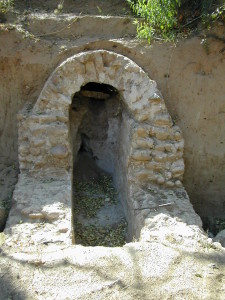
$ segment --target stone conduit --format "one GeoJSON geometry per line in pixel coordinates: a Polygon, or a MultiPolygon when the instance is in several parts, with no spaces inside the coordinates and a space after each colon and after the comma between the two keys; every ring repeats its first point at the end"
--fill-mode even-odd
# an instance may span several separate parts
{"type": "Polygon", "coordinates": [[[22,231],[27,243],[58,242],[71,243],[71,191],[73,156],[70,138],[69,112],[73,96],[83,86],[90,82],[103,83],[113,86],[119,93],[123,107],[121,133],[123,139],[120,177],[118,181],[118,188],[124,203],[125,211],[129,226],[130,237],[147,241],[156,236],[165,238],[166,234],[171,231],[176,232],[176,222],[181,222],[188,232],[190,239],[199,234],[201,225],[200,218],[195,214],[182,184],[184,169],[183,152],[184,142],[179,127],[174,125],[154,81],[150,79],[142,69],[131,60],[121,55],[103,50],[80,53],[69,58],[56,68],[46,83],[34,107],[27,105],[18,116],[20,176],[14,194],[14,205],[11,210],[5,231],[17,235],[22,231]],[[192,224],[195,227],[185,227],[192,224]],[[161,228],[167,229],[161,232],[161,228]]]}

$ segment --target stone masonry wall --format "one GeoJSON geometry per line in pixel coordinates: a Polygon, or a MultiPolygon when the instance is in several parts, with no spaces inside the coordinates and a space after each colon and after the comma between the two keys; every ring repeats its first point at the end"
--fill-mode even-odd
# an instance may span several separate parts
{"type": "Polygon", "coordinates": [[[41,172],[50,168],[69,170],[71,166],[71,150],[69,140],[69,109],[74,93],[79,91],[80,87],[91,81],[109,84],[115,87],[120,93],[125,106],[133,121],[131,128],[131,146],[128,162],[135,170],[135,178],[141,181],[152,181],[168,187],[180,186],[184,170],[183,156],[183,142],[179,128],[174,126],[165,106],[163,99],[157,89],[154,81],[150,80],[143,70],[134,63],[121,55],[101,50],[78,54],[68,59],[57,68],[47,82],[38,100],[33,109],[26,108],[19,117],[19,158],[21,170],[41,172]]]}
{"type": "Polygon", "coordinates": [[[182,191],[182,198],[188,202],[188,198],[182,186],[182,180],[184,171],[183,152],[184,143],[178,126],[174,126],[161,95],[157,89],[155,82],[150,79],[142,69],[129,59],[119,54],[103,50],[80,53],[64,61],[52,74],[46,83],[34,107],[28,104],[18,116],[19,125],[19,159],[21,174],[14,195],[16,203],[11,211],[8,223],[12,225],[12,215],[18,222],[18,212],[31,221],[35,218],[44,219],[50,224],[56,224],[56,234],[54,240],[59,239],[60,230],[57,226],[65,219],[68,229],[63,229],[69,242],[71,234],[70,222],[71,214],[71,199],[69,194],[58,194],[56,208],[53,200],[56,196],[56,191],[52,191],[40,201],[35,195],[39,193],[44,182],[51,182],[52,186],[63,185],[66,190],[70,190],[72,175],[72,152],[70,140],[69,112],[73,96],[81,87],[89,82],[94,82],[108,84],[117,89],[123,103],[123,117],[120,140],[121,160],[117,162],[117,186],[121,196],[129,224],[129,231],[130,237],[134,236],[138,237],[145,220],[148,216],[149,210],[145,211],[144,206],[160,202],[168,198],[168,191],[174,188],[182,191]],[[28,180],[32,193],[30,197],[20,184],[28,180]],[[48,217],[45,207],[55,218],[48,217]],[[154,191],[154,197],[150,194],[149,190],[154,191]],[[156,197],[161,194],[165,196],[156,197]]]}

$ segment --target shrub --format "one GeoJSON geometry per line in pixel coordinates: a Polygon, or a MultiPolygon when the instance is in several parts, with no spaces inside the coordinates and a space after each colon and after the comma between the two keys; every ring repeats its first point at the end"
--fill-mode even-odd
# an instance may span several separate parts
{"type": "Polygon", "coordinates": [[[215,21],[222,21],[224,24],[225,18],[225,4],[217,0],[126,0],[135,14],[143,20],[136,20],[137,28],[137,36],[140,38],[147,39],[149,43],[153,38],[160,38],[164,40],[173,40],[178,33],[182,33],[186,34],[196,29],[199,22],[201,22],[203,28],[210,28],[215,21]],[[179,17],[178,14],[178,9],[179,11],[179,17]]]}
{"type": "Polygon", "coordinates": [[[12,6],[13,4],[13,0],[0,0],[0,13],[4,13],[8,11],[12,6]]]}
{"type": "Polygon", "coordinates": [[[136,15],[144,19],[140,22],[136,21],[137,27],[137,33],[138,37],[146,39],[150,42],[154,37],[161,36],[165,39],[172,39],[174,35],[174,29],[177,25],[177,17],[176,19],[178,9],[180,5],[180,0],[127,0],[127,1],[136,15]]]}

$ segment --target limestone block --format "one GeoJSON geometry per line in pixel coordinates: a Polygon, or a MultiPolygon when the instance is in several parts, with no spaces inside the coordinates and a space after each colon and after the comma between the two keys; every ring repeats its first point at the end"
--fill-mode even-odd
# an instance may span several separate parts
{"type": "Polygon", "coordinates": [[[112,84],[113,84],[116,76],[118,76],[117,68],[113,67],[115,68],[109,67],[104,67],[104,71],[105,71],[106,78],[110,78],[108,79],[112,80],[112,84]]]}
{"type": "Polygon", "coordinates": [[[42,213],[32,213],[28,214],[28,217],[31,219],[38,220],[43,218],[44,217],[42,213]]]}
{"type": "Polygon", "coordinates": [[[39,147],[43,146],[46,142],[46,140],[42,139],[40,139],[36,138],[38,139],[33,139],[31,142],[31,146],[34,147],[39,147]]]}
{"type": "Polygon", "coordinates": [[[180,141],[175,143],[174,146],[177,150],[182,151],[183,151],[184,147],[184,140],[183,139],[181,140],[180,141]]]}
{"type": "Polygon", "coordinates": [[[31,148],[30,151],[31,155],[36,156],[40,155],[41,151],[39,148],[31,148]]]}
{"type": "MultiPolygon", "coordinates": [[[[85,65],[81,62],[80,62],[76,59],[72,59],[72,61],[71,68],[66,67],[64,70],[64,75],[66,75],[67,69],[68,71],[68,68],[72,75],[73,73],[74,75],[74,70],[77,73],[81,74],[85,74],[85,65]]],[[[66,60],[65,63],[67,62],[66,60]]],[[[82,59],[81,60],[82,62],[82,59]]]]}
{"type": "Polygon", "coordinates": [[[168,153],[167,156],[167,161],[170,162],[174,162],[182,158],[183,157],[183,153],[182,152],[178,152],[174,154],[172,153],[168,153]]]}
{"type": "Polygon", "coordinates": [[[57,118],[57,121],[64,123],[68,123],[69,121],[69,119],[67,115],[61,114],[63,115],[59,115],[55,118],[57,118]]]}
{"type": "Polygon", "coordinates": [[[164,164],[153,161],[150,161],[152,162],[147,162],[149,163],[145,164],[145,168],[148,170],[152,170],[156,172],[161,172],[163,171],[165,167],[164,164]]]}
{"type": "Polygon", "coordinates": [[[173,181],[168,181],[164,184],[169,188],[173,188],[175,185],[173,181]]]}
{"type": "Polygon", "coordinates": [[[176,132],[174,135],[174,139],[177,141],[181,141],[182,139],[181,133],[180,132],[176,132]]]}
{"type": "Polygon", "coordinates": [[[136,179],[137,177],[138,181],[145,182],[155,181],[157,179],[155,174],[153,173],[155,172],[145,170],[140,172],[139,171],[136,175],[136,179]]]}
{"type": "Polygon", "coordinates": [[[89,79],[90,77],[92,81],[95,80],[97,80],[97,77],[95,65],[93,61],[87,61],[85,65],[85,69],[86,75],[89,79]]]}
{"type": "Polygon", "coordinates": [[[33,162],[33,156],[32,155],[28,155],[24,157],[21,157],[19,154],[19,160],[20,162],[31,163],[33,162]]]}
{"type": "Polygon", "coordinates": [[[27,207],[23,207],[23,209],[21,206],[21,213],[22,215],[27,217],[37,215],[35,214],[39,214],[39,213],[36,209],[36,207],[32,207],[28,206],[27,207]]]}
{"type": "Polygon", "coordinates": [[[183,140],[182,137],[180,128],[177,126],[173,126],[173,130],[174,132],[173,136],[176,141],[182,141],[183,140]]]}
{"type": "Polygon", "coordinates": [[[19,145],[19,149],[18,150],[21,157],[25,157],[26,156],[30,153],[29,148],[29,143],[22,143],[19,145]]]}
{"type": "Polygon", "coordinates": [[[168,161],[167,156],[168,158],[167,154],[161,151],[158,151],[154,150],[153,152],[152,150],[152,155],[155,161],[158,162],[164,162],[168,161]]]}
{"type": "Polygon", "coordinates": [[[174,162],[173,163],[171,167],[171,170],[173,177],[177,178],[178,177],[183,175],[184,171],[184,163],[183,159],[179,159],[181,160],[178,160],[174,162]]]}
{"type": "Polygon", "coordinates": [[[66,220],[62,220],[57,226],[57,228],[58,232],[63,233],[65,233],[69,231],[71,227],[71,222],[69,222],[66,220]]]}
{"type": "Polygon", "coordinates": [[[139,122],[143,122],[148,121],[149,117],[149,114],[147,113],[143,110],[144,113],[139,113],[134,115],[135,120],[137,120],[139,122]]]}
{"type": "Polygon", "coordinates": [[[162,140],[167,140],[169,138],[170,134],[170,132],[166,129],[159,127],[151,127],[150,132],[150,136],[155,136],[157,139],[162,140]]]}
{"type": "Polygon", "coordinates": [[[132,159],[139,161],[150,161],[152,160],[151,151],[152,150],[135,150],[132,155],[132,159]]]}
{"type": "Polygon", "coordinates": [[[154,146],[154,140],[150,138],[146,138],[140,139],[141,138],[137,139],[134,139],[132,145],[133,147],[137,149],[141,148],[144,149],[142,148],[152,149],[154,146]]]}
{"type": "Polygon", "coordinates": [[[57,203],[52,205],[47,205],[43,208],[41,212],[46,219],[50,221],[53,221],[60,218],[63,218],[65,214],[64,210],[59,206],[61,205],[57,203]]]}
{"type": "Polygon", "coordinates": [[[30,129],[32,137],[36,137],[43,138],[45,135],[46,137],[46,130],[48,129],[48,125],[43,126],[39,125],[40,126],[32,126],[30,129]]]}
{"type": "MultiPolygon", "coordinates": [[[[49,108],[53,110],[51,111],[60,111],[65,113],[67,112],[69,107],[71,103],[71,99],[68,95],[68,97],[60,93],[61,94],[57,93],[59,94],[55,94],[53,98],[49,104],[49,108]]],[[[56,120],[56,116],[54,116],[55,118],[56,120]]]]}
{"type": "Polygon", "coordinates": [[[165,149],[165,145],[162,143],[163,144],[159,144],[155,145],[155,148],[153,148],[157,151],[161,151],[162,153],[165,149]]]}
{"type": "Polygon", "coordinates": [[[50,151],[53,156],[60,159],[62,158],[66,158],[68,155],[68,151],[67,147],[66,147],[63,145],[58,145],[52,148],[51,149],[50,151]]]}
{"type": "Polygon", "coordinates": [[[165,149],[167,152],[176,153],[176,149],[177,150],[173,144],[166,144],[165,147],[165,149]]]}
{"type": "Polygon", "coordinates": [[[43,168],[46,164],[45,158],[39,156],[38,159],[35,160],[35,166],[38,168],[43,168]]]}
{"type": "Polygon", "coordinates": [[[165,173],[165,177],[168,181],[169,180],[172,178],[172,173],[168,171],[166,171],[165,173]]]}
{"type": "Polygon", "coordinates": [[[57,120],[55,115],[44,114],[40,115],[42,114],[36,114],[29,118],[28,125],[29,126],[30,126],[34,123],[37,123],[42,124],[55,122],[57,120]]]}
{"type": "Polygon", "coordinates": [[[137,137],[135,136],[144,138],[148,137],[149,133],[147,129],[140,127],[136,129],[134,133],[134,137],[132,138],[136,138],[137,137]]]}
{"type": "Polygon", "coordinates": [[[159,104],[160,103],[164,101],[162,100],[160,95],[156,93],[153,93],[151,97],[152,98],[148,98],[150,99],[148,100],[150,104],[155,103],[159,104]]]}
{"type": "Polygon", "coordinates": [[[180,180],[176,180],[175,183],[176,186],[178,187],[182,187],[182,182],[180,180]]]}
{"type": "Polygon", "coordinates": [[[172,126],[172,121],[170,116],[168,115],[170,114],[165,114],[165,113],[163,114],[157,114],[154,119],[154,123],[159,126],[161,125],[164,126],[172,126]]]}
{"type": "Polygon", "coordinates": [[[158,175],[157,177],[156,175],[156,180],[159,185],[160,183],[160,185],[165,183],[165,180],[163,176],[162,175],[158,175]]]}

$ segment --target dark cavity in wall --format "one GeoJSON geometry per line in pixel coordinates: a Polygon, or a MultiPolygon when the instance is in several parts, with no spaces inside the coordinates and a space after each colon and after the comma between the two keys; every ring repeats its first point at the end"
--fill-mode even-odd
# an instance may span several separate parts
{"type": "Polygon", "coordinates": [[[116,185],[119,161],[119,145],[121,118],[121,113],[122,109],[119,95],[116,89],[109,85],[90,82],[81,88],[79,92],[74,95],[70,112],[70,117],[71,141],[73,152],[73,222],[75,241],[76,244],[81,244],[85,246],[123,246],[126,242],[126,236],[127,224],[124,211],[123,204],[117,191],[116,185]]]}

